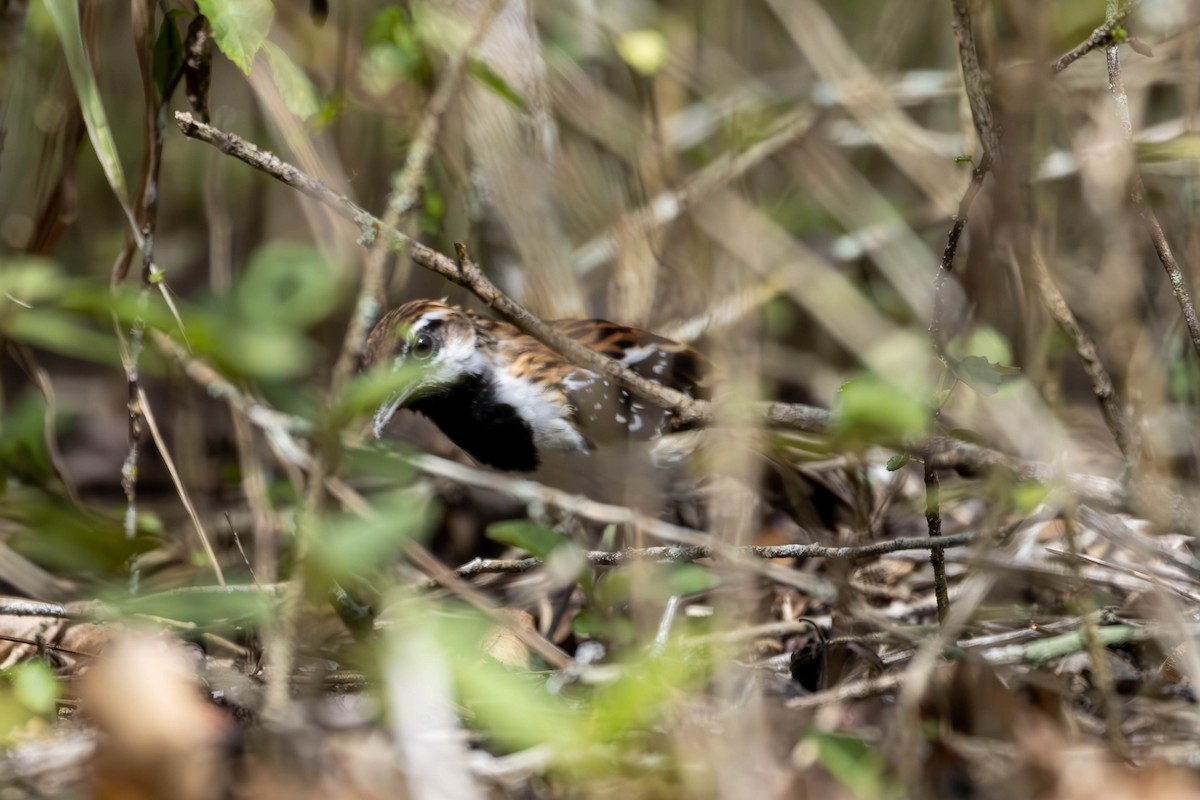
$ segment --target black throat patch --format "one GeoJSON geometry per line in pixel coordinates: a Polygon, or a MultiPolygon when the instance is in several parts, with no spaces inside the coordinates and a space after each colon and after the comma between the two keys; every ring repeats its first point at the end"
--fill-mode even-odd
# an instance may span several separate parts
{"type": "Polygon", "coordinates": [[[426,395],[411,403],[409,407],[433,421],[448,438],[482,464],[501,470],[532,472],[538,467],[538,457],[531,428],[512,406],[499,400],[491,383],[482,374],[473,374],[452,387],[426,395]]]}

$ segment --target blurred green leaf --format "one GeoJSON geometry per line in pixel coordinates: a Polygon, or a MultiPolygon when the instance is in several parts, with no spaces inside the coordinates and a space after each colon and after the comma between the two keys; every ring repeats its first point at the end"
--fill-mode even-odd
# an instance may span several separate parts
{"type": "Polygon", "coordinates": [[[501,98],[522,111],[528,111],[526,103],[519,93],[488,65],[482,61],[471,59],[468,69],[470,76],[489,89],[501,98]]]}
{"type": "Polygon", "coordinates": [[[657,565],[665,571],[665,580],[662,584],[665,593],[660,600],[673,595],[686,596],[701,593],[715,588],[718,583],[717,576],[707,568],[694,564],[681,563],[657,565]]]}
{"type": "Polygon", "coordinates": [[[853,796],[862,800],[875,800],[896,795],[886,784],[886,764],[881,752],[873,748],[861,737],[845,733],[820,731],[809,734],[806,740],[816,746],[818,763],[853,796]]]}
{"type": "Polygon", "coordinates": [[[414,624],[424,624],[432,629],[453,669],[459,701],[466,710],[466,718],[477,728],[487,733],[490,741],[503,751],[514,751],[545,744],[558,755],[571,755],[589,747],[584,711],[546,692],[541,682],[513,672],[491,659],[480,658],[483,640],[492,626],[478,618],[438,614],[435,622],[430,614],[409,617],[414,624]]]}
{"type": "Polygon", "coordinates": [[[159,99],[162,100],[168,88],[178,77],[183,66],[185,57],[183,43],[175,21],[177,17],[185,13],[183,9],[171,9],[164,16],[153,50],[152,75],[159,99]]]}
{"type": "Polygon", "coordinates": [[[387,565],[398,555],[406,540],[422,537],[426,534],[435,518],[435,503],[425,491],[401,490],[376,501],[376,514],[368,518],[347,514],[330,516],[322,523],[320,536],[314,537],[311,564],[319,568],[335,581],[353,578],[387,565]]]}
{"type": "Polygon", "coordinates": [[[329,263],[310,245],[291,241],[272,241],[254,252],[236,289],[236,302],[239,315],[262,324],[307,327],[323,319],[336,309],[344,295],[340,278],[334,266],[329,263]]]}
{"type": "Polygon", "coordinates": [[[214,38],[220,50],[248,76],[256,54],[266,40],[274,14],[274,7],[270,0],[196,0],[202,14],[208,19],[213,31],[214,38]]]}
{"type": "Polygon", "coordinates": [[[1020,372],[1019,368],[991,363],[985,356],[969,355],[959,360],[946,354],[947,364],[958,379],[985,395],[994,395],[1003,383],[1012,381],[1020,372]]]}
{"type": "Polygon", "coordinates": [[[699,656],[699,651],[682,652],[672,643],[658,653],[634,659],[624,665],[617,680],[596,690],[592,703],[589,738],[598,743],[616,742],[633,733],[647,730],[707,677],[709,666],[708,660],[699,656]]]}
{"type": "Polygon", "coordinates": [[[835,435],[843,441],[874,443],[887,443],[925,434],[931,426],[931,410],[924,401],[875,376],[867,376],[848,381],[840,388],[834,410],[835,435]]]}
{"type": "Polygon", "coordinates": [[[1145,163],[1161,163],[1188,162],[1200,160],[1200,134],[1188,132],[1163,141],[1149,142],[1134,142],[1135,152],[1140,162],[1145,163]]]}
{"type": "Polygon", "coordinates": [[[344,389],[331,403],[328,424],[332,428],[341,428],[356,418],[371,414],[396,393],[410,391],[425,374],[424,364],[406,364],[399,369],[394,369],[389,366],[382,366],[354,376],[344,389]]]}
{"type": "Polygon", "coordinates": [[[887,462],[886,467],[887,471],[892,472],[899,470],[911,461],[911,456],[908,454],[899,454],[891,457],[887,462]]]}
{"type": "Polygon", "coordinates": [[[625,32],[617,36],[616,47],[621,58],[635,70],[645,76],[652,76],[661,70],[667,61],[669,54],[666,37],[659,31],[651,29],[639,29],[625,32]]]}
{"type": "MultiPolygon", "coordinates": [[[[313,356],[312,345],[302,336],[293,332],[272,327],[243,324],[223,327],[216,331],[212,351],[220,367],[229,369],[238,374],[265,380],[284,380],[309,374],[313,356]]],[[[188,338],[195,342],[190,326],[188,338]]]]}
{"type": "Polygon", "coordinates": [[[47,569],[60,571],[68,576],[104,579],[119,577],[124,579],[130,557],[159,545],[159,541],[140,528],[132,541],[126,538],[121,518],[66,502],[59,496],[31,486],[10,487],[0,498],[0,518],[9,522],[13,531],[7,542],[15,551],[47,569]]]}
{"type": "Polygon", "coordinates": [[[31,305],[59,296],[66,284],[60,267],[55,262],[34,256],[0,259],[0,317],[10,305],[27,304],[31,305]]]}
{"type": "Polygon", "coordinates": [[[322,100],[318,88],[281,48],[272,42],[268,41],[262,46],[281,96],[290,111],[302,120],[307,120],[319,112],[322,106],[322,100]]]}
{"type": "Polygon", "coordinates": [[[110,330],[99,329],[83,324],[84,320],[75,315],[49,308],[39,308],[35,310],[25,310],[0,318],[0,333],[7,337],[53,352],[76,358],[114,366],[119,365],[120,361],[116,339],[110,330]]]}
{"type": "Polygon", "coordinates": [[[128,209],[128,195],[122,166],[81,34],[78,4],[75,0],[45,0],[45,8],[50,16],[66,57],[68,67],[92,145],[110,186],[124,207],[128,209]]]}
{"type": "Polygon", "coordinates": [[[1046,497],[1050,491],[1050,487],[1037,481],[1028,480],[1016,484],[1012,490],[1012,501],[1015,510],[1021,513],[1027,513],[1035,509],[1046,497]]]}
{"type": "Polygon", "coordinates": [[[55,713],[57,701],[63,692],[61,684],[48,664],[39,657],[15,666],[10,674],[14,695],[22,704],[31,711],[41,715],[49,715],[55,713]]]}
{"type": "Polygon", "coordinates": [[[31,391],[23,394],[7,408],[0,420],[0,474],[5,473],[19,477],[29,483],[42,485],[53,476],[46,450],[45,440],[44,399],[35,392],[31,391]]]}
{"type": "Polygon", "coordinates": [[[129,597],[127,592],[112,591],[104,598],[106,605],[122,616],[145,615],[204,626],[233,626],[264,623],[270,619],[270,613],[276,600],[275,595],[242,586],[227,590],[217,590],[210,586],[196,586],[129,597]]]}
{"type": "Polygon", "coordinates": [[[488,538],[506,545],[523,549],[538,558],[545,559],[557,548],[566,544],[571,544],[571,540],[562,533],[539,524],[531,520],[510,520],[493,523],[487,527],[485,533],[488,538]]]}

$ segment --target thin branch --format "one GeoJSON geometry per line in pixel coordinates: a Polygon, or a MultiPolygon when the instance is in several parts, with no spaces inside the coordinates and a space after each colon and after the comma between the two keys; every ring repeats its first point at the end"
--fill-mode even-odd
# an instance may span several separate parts
{"type": "Polygon", "coordinates": [[[973,170],[971,179],[961,199],[950,230],[934,282],[934,291],[933,309],[929,330],[936,353],[941,357],[945,348],[945,329],[947,322],[945,318],[945,285],[953,271],[955,258],[962,234],[968,221],[968,214],[975,199],[981,189],[992,164],[991,157],[986,151],[973,170]]]}
{"type": "Polygon", "coordinates": [[[1103,24],[1095,29],[1088,38],[1056,59],[1051,66],[1052,74],[1056,75],[1064,70],[1076,61],[1094,50],[1118,43],[1124,39],[1123,34],[1118,34],[1118,29],[1122,27],[1131,12],[1133,4],[1128,4],[1103,24]]]}
{"type": "Polygon", "coordinates": [[[983,152],[983,161],[989,162],[998,159],[1000,154],[1000,140],[993,113],[987,96],[986,83],[980,64],[975,41],[970,8],[971,0],[952,0],[953,12],[953,29],[957,43],[965,88],[973,121],[983,152]]]}
{"type": "Polygon", "coordinates": [[[1114,384],[1100,358],[1095,342],[1080,326],[1040,255],[1034,251],[1032,258],[1035,279],[1044,304],[1057,323],[1071,338],[1084,369],[1092,383],[1093,393],[1099,403],[1102,415],[1118,447],[1128,461],[1133,457],[1133,446],[1129,424],[1116,392],[1114,384]]]}
{"type": "MultiPolygon", "coordinates": [[[[467,256],[462,264],[394,230],[384,228],[381,221],[341,194],[274,155],[237,136],[196,121],[189,113],[176,112],[176,120],[184,135],[203,141],[326,204],[342,216],[355,222],[362,228],[364,241],[370,242],[379,236],[389,236],[393,247],[407,247],[414,262],[469,290],[502,316],[578,365],[618,381],[639,395],[664,408],[671,409],[680,423],[710,423],[715,415],[711,404],[653,382],[624,367],[619,363],[564,335],[544,322],[499,290],[467,256]]],[[[800,404],[760,403],[756,408],[768,424],[816,432],[828,432],[832,415],[826,410],[800,404]]]]}
{"type": "MultiPolygon", "coordinates": [[[[1194,349],[1200,357],[1200,323],[1183,275],[1173,254],[1161,224],[1146,199],[1145,187],[1139,171],[1135,167],[1130,197],[1144,224],[1160,261],[1168,276],[1172,291],[1180,307],[1194,349]]],[[[1132,123],[1121,68],[1119,47],[1114,44],[1107,47],[1106,54],[1110,89],[1127,143],[1133,147],[1132,123]]],[[[1107,20],[1116,20],[1119,14],[1118,3],[1114,0],[1106,2],[1107,20]]]]}
{"type": "MultiPolygon", "coordinates": [[[[383,230],[395,230],[417,199],[428,161],[432,153],[442,117],[458,89],[469,62],[469,55],[480,43],[502,5],[504,0],[491,0],[476,18],[469,36],[450,61],[426,108],[406,157],[404,168],[387,203],[385,214],[379,224],[383,230]]],[[[369,252],[351,322],[346,331],[341,352],[333,372],[330,395],[336,395],[353,373],[362,345],[377,314],[384,287],[384,262],[393,248],[376,241],[369,252]]],[[[393,246],[399,256],[403,251],[403,245],[393,246]]]]}
{"type": "Polygon", "coordinates": [[[201,544],[210,562],[219,585],[224,587],[226,583],[217,557],[201,520],[179,475],[172,457],[161,435],[144,389],[138,388],[138,398],[143,417],[171,478],[174,486],[196,531],[201,544]]]}
{"type": "MultiPolygon", "coordinates": [[[[665,546],[642,548],[631,548],[618,551],[586,551],[583,556],[594,566],[614,566],[637,561],[659,561],[688,562],[733,554],[767,560],[780,559],[822,558],[860,563],[894,552],[918,550],[940,551],[945,549],[967,546],[974,540],[974,534],[965,533],[935,538],[900,538],[863,546],[834,547],[812,544],[799,544],[768,546],[747,546],[732,548],[718,548],[704,545],[690,546],[665,546]]],[[[542,559],[530,557],[519,559],[489,559],[477,558],[453,571],[458,576],[464,578],[487,574],[522,574],[539,568],[545,564],[542,559]]]]}
{"type": "MultiPolygon", "coordinates": [[[[944,540],[942,536],[942,524],[940,512],[940,483],[936,469],[927,463],[924,467],[924,481],[926,492],[926,502],[925,511],[929,535],[928,541],[931,545],[944,540]]],[[[935,547],[931,549],[930,558],[934,576],[934,585],[939,623],[944,624],[949,610],[949,599],[945,567],[945,557],[942,549],[935,547]]]]}

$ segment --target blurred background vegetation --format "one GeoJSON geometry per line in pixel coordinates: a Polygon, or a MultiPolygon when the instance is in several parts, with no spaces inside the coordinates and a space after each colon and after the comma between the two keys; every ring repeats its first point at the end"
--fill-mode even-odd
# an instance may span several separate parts
{"type": "MultiPolygon", "coordinates": [[[[0,592],[11,597],[0,616],[0,732],[5,796],[565,797],[569,796],[1072,797],[1094,779],[1116,794],[1152,777],[1169,797],[1200,796],[1193,776],[1159,762],[1194,764],[1197,567],[1190,550],[1196,509],[1198,356],[1144,220],[1155,214],[1190,289],[1196,280],[1200,10],[1186,0],[1146,0],[1131,15],[1100,0],[682,0],[412,0],[408,2],[0,0],[0,592]],[[452,467],[469,461],[422,419],[406,414],[384,445],[366,442],[364,421],[382,389],[369,375],[349,377],[369,317],[408,298],[439,297],[481,309],[472,295],[411,262],[405,250],[373,251],[367,226],[182,132],[173,117],[180,109],[270,151],[382,219],[393,197],[413,189],[397,228],[445,255],[461,241],[496,284],[541,317],[603,316],[700,345],[718,362],[731,397],[807,403],[834,411],[834,432],[775,431],[774,453],[835,498],[839,511],[797,524],[718,491],[707,534],[728,544],[851,547],[930,534],[929,517],[977,545],[946,553],[953,604],[941,630],[928,549],[859,558],[640,560],[600,567],[584,551],[623,528],[452,467]],[[949,232],[984,154],[964,88],[956,10],[973,31],[1001,145],[971,206],[950,279],[934,291],[949,232]],[[1020,468],[940,470],[925,470],[912,440],[937,433],[1019,460],[1020,468]],[[1103,42],[1119,50],[1133,136],[1123,129],[1101,47],[1056,72],[1050,65],[1105,24],[1103,42]],[[1091,338],[1133,444],[1119,448],[1078,348],[1091,338]],[[512,575],[445,572],[478,558],[538,558],[538,568],[512,575]],[[1074,333],[1049,311],[1039,263],[1078,321],[1074,333]],[[1140,773],[1112,763],[1112,753],[1146,764],[1140,773]]],[[[732,404],[721,409],[722,449],[702,469],[746,478],[756,445],[732,404]]]]}

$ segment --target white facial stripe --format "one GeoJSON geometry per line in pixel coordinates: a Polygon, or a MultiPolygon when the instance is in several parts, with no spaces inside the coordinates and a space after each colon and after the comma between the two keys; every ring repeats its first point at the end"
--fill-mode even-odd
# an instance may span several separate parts
{"type": "Polygon", "coordinates": [[[571,408],[558,400],[555,394],[530,381],[516,378],[499,365],[492,363],[489,369],[498,400],[513,407],[529,425],[538,446],[558,450],[587,452],[587,445],[582,436],[567,418],[571,408]]]}

